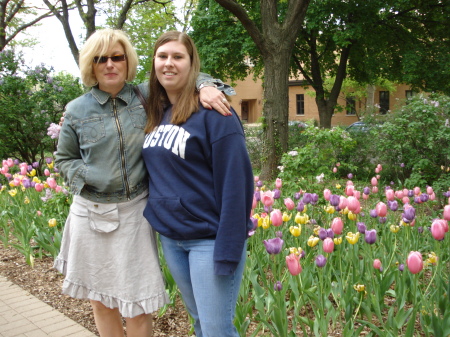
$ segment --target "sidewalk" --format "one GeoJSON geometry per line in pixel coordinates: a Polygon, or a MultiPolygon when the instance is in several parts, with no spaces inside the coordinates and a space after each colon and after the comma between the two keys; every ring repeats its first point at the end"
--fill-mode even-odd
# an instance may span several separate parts
{"type": "Polygon", "coordinates": [[[57,337],[95,337],[95,335],[77,323],[38,299],[0,275],[0,337],[14,337],[18,336],[27,337],[42,337],[46,336],[57,337]]]}

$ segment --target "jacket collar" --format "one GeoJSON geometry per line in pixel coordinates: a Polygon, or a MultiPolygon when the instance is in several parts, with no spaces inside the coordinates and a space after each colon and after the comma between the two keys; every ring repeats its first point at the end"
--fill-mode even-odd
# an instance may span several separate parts
{"type": "MultiPolygon", "coordinates": [[[[99,89],[98,85],[91,88],[91,92],[93,96],[98,102],[100,105],[104,105],[111,97],[111,94],[103,91],[99,89]]],[[[133,93],[132,86],[131,84],[125,83],[125,84],[121,91],[117,94],[116,98],[120,98],[123,101],[128,105],[131,102],[133,93]]]]}

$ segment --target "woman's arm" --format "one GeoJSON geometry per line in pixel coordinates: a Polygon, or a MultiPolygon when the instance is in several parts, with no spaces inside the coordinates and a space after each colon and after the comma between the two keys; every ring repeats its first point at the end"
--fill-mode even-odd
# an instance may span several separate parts
{"type": "Polygon", "coordinates": [[[231,86],[224,84],[220,79],[214,79],[208,74],[203,73],[199,73],[196,83],[197,88],[199,91],[199,95],[200,103],[207,109],[211,109],[213,108],[223,115],[231,115],[230,106],[229,102],[226,98],[225,94],[230,95],[236,95],[234,90],[231,86]]]}

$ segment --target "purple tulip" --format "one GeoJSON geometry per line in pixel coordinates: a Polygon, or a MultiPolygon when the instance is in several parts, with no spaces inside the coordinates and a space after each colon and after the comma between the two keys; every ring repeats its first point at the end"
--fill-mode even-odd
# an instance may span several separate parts
{"type": "Polygon", "coordinates": [[[303,212],[305,206],[302,200],[300,200],[297,205],[297,211],[299,212],[303,212]]]}
{"type": "Polygon", "coordinates": [[[404,162],[403,164],[402,162],[400,165],[401,168],[404,168],[405,166],[404,162]]]}
{"type": "Polygon", "coordinates": [[[309,221],[310,225],[316,225],[317,223],[318,222],[314,219],[310,219],[309,221]]]}
{"type": "Polygon", "coordinates": [[[312,199],[312,197],[311,193],[304,193],[303,198],[303,200],[302,198],[304,204],[308,204],[311,203],[312,199]]]}
{"type": "Polygon", "coordinates": [[[309,202],[313,205],[317,204],[319,196],[318,198],[318,195],[316,193],[312,193],[311,196],[311,202],[309,202]]]}
{"type": "Polygon", "coordinates": [[[414,196],[414,191],[412,190],[408,190],[407,196],[410,197],[410,198],[414,196]]]}
{"type": "Polygon", "coordinates": [[[301,194],[300,192],[296,192],[294,195],[294,199],[298,200],[299,198],[300,200],[301,194]]]}
{"type": "Polygon", "coordinates": [[[420,225],[417,229],[418,233],[423,233],[423,227],[421,226],[420,225]]]}
{"type": "Polygon", "coordinates": [[[321,227],[319,230],[319,235],[318,235],[321,241],[322,240],[326,240],[324,239],[328,237],[327,232],[327,230],[326,229],[321,227]]]}
{"type": "Polygon", "coordinates": [[[429,197],[428,194],[424,193],[423,192],[420,196],[420,198],[421,202],[425,202],[428,201],[429,197]]]}
{"type": "Polygon", "coordinates": [[[305,250],[302,250],[300,254],[300,257],[303,258],[307,255],[306,254],[305,250]]]}
{"type": "Polygon", "coordinates": [[[33,166],[31,165],[27,165],[27,171],[30,172],[33,170],[33,166]]]}
{"type": "Polygon", "coordinates": [[[316,260],[315,261],[317,266],[321,268],[325,266],[327,259],[321,254],[319,254],[316,258],[316,260]]]}
{"type": "Polygon", "coordinates": [[[368,187],[364,187],[363,192],[363,194],[368,195],[370,194],[370,188],[368,187]]]}
{"type": "Polygon", "coordinates": [[[281,239],[283,236],[283,232],[281,231],[276,231],[275,233],[276,237],[277,237],[281,239]]]}
{"type": "Polygon", "coordinates": [[[416,196],[414,197],[414,201],[416,204],[420,204],[421,202],[420,197],[418,196],[416,196]]]}
{"type": "Polygon", "coordinates": [[[278,189],[274,189],[273,192],[273,198],[275,199],[279,199],[281,195],[281,191],[278,189]]]}
{"type": "Polygon", "coordinates": [[[366,230],[365,233],[365,239],[366,243],[371,244],[375,243],[377,238],[377,233],[375,229],[371,229],[373,230],[366,230]]]}
{"type": "Polygon", "coordinates": [[[379,217],[379,223],[382,224],[386,223],[387,219],[386,217],[379,217]]]}
{"type": "Polygon", "coordinates": [[[46,157],[45,160],[47,164],[49,164],[53,162],[53,158],[49,157],[46,157]]]}
{"type": "Polygon", "coordinates": [[[253,226],[252,230],[255,230],[258,226],[258,219],[257,219],[253,217],[249,218],[251,219],[253,226]]]}
{"type": "Polygon", "coordinates": [[[398,267],[399,271],[401,271],[401,273],[404,269],[404,264],[400,264],[398,267]]]}
{"type": "Polygon", "coordinates": [[[24,188],[30,188],[31,186],[31,180],[26,178],[25,177],[22,181],[22,184],[24,188]]]}
{"type": "Polygon", "coordinates": [[[258,203],[261,199],[261,196],[260,191],[255,191],[254,193],[255,199],[258,203]]]}
{"type": "Polygon", "coordinates": [[[447,198],[449,198],[450,196],[450,191],[447,191],[443,193],[443,196],[447,198]]]}
{"type": "Polygon", "coordinates": [[[14,159],[13,163],[14,161],[14,165],[19,165],[20,163],[21,162],[17,159],[14,159]]]}
{"type": "Polygon", "coordinates": [[[369,214],[372,218],[376,218],[378,215],[377,211],[375,210],[377,209],[373,209],[371,210],[370,210],[369,214]]]}
{"type": "Polygon", "coordinates": [[[274,285],[274,290],[277,291],[281,291],[283,287],[282,288],[282,283],[279,281],[277,281],[274,285]]]}
{"type": "Polygon", "coordinates": [[[272,206],[264,206],[264,210],[266,213],[270,213],[273,209],[272,206]]]}
{"type": "Polygon", "coordinates": [[[358,232],[362,233],[360,234],[365,234],[367,228],[364,222],[357,222],[357,226],[358,232]]]}
{"type": "Polygon", "coordinates": [[[333,239],[334,237],[334,233],[332,229],[330,228],[329,228],[325,231],[327,231],[327,237],[333,239]]]}
{"type": "Polygon", "coordinates": [[[280,238],[276,237],[276,238],[265,240],[263,242],[266,248],[266,251],[270,254],[278,254],[281,252],[284,241],[280,238]]]}
{"type": "Polygon", "coordinates": [[[387,203],[387,207],[388,206],[390,210],[395,211],[397,211],[398,207],[398,202],[397,200],[389,201],[388,199],[387,203]]]}
{"type": "Polygon", "coordinates": [[[405,209],[404,210],[402,214],[402,218],[405,223],[409,223],[413,221],[415,218],[415,208],[411,206],[405,209]]]}
{"type": "Polygon", "coordinates": [[[347,175],[348,179],[353,179],[353,175],[354,174],[350,173],[347,175]]]}
{"type": "Polygon", "coordinates": [[[262,187],[263,186],[263,182],[260,180],[259,179],[256,183],[257,188],[258,187],[262,187]]]}
{"type": "Polygon", "coordinates": [[[340,200],[340,196],[338,195],[332,194],[330,197],[330,201],[329,199],[330,205],[335,206],[335,207],[339,205],[340,200]]]}

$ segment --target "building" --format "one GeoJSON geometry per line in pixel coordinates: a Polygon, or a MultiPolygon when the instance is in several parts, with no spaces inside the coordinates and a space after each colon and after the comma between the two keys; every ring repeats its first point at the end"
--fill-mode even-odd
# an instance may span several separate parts
{"type": "MultiPolygon", "coordinates": [[[[261,79],[253,80],[253,76],[249,75],[245,80],[236,82],[234,88],[237,94],[230,97],[231,103],[233,107],[244,122],[251,123],[257,123],[262,115],[263,103],[263,88],[261,79]]],[[[289,81],[289,121],[307,121],[314,120],[319,121],[319,117],[313,89],[305,87],[305,82],[301,80],[295,80],[293,79],[289,81]]],[[[398,104],[404,104],[405,100],[413,95],[413,92],[408,85],[398,85],[395,91],[391,92],[387,91],[380,87],[375,88],[374,97],[374,109],[379,113],[384,114],[391,110],[398,104]]],[[[361,112],[367,104],[367,100],[356,100],[349,96],[345,97],[343,93],[337,103],[342,107],[342,111],[336,111],[332,119],[332,126],[343,125],[349,125],[359,120],[361,112]]]]}

